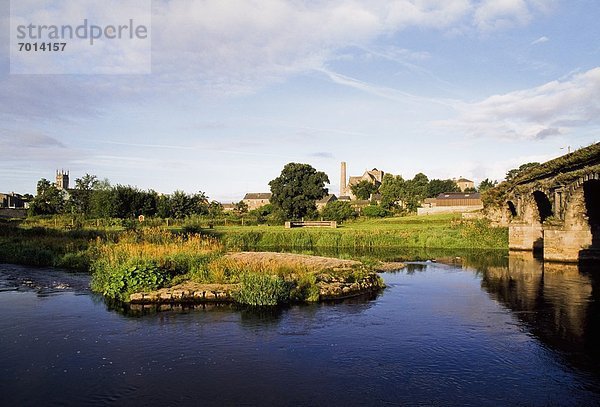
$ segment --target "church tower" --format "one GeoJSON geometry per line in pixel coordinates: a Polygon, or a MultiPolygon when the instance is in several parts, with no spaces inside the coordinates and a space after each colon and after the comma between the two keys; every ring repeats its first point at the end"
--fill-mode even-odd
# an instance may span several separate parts
{"type": "Polygon", "coordinates": [[[60,170],[56,170],[56,187],[60,190],[68,190],[69,186],[69,171],[60,170]]]}

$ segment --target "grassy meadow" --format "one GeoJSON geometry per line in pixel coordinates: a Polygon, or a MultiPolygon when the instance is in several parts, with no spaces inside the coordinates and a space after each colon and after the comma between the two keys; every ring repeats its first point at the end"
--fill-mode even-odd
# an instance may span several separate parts
{"type": "Polygon", "coordinates": [[[505,249],[509,246],[507,228],[492,228],[486,220],[462,220],[459,215],[445,215],[415,216],[359,220],[345,223],[336,229],[306,229],[302,228],[287,230],[281,227],[265,226],[239,226],[217,227],[207,232],[217,237],[229,248],[243,250],[254,250],[272,247],[299,249],[332,248],[348,249],[389,248],[397,247],[412,248],[479,249],[505,249]]]}

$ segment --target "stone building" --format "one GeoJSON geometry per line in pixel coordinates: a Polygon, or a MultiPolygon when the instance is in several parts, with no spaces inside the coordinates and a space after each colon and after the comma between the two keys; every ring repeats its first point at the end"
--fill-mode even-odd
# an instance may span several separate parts
{"type": "Polygon", "coordinates": [[[223,211],[228,212],[234,211],[236,208],[236,204],[234,203],[223,203],[221,204],[223,211]]]}
{"type": "Polygon", "coordinates": [[[460,213],[476,211],[484,208],[479,193],[448,192],[439,194],[436,198],[428,198],[424,200],[421,207],[417,209],[417,214],[422,215],[446,213],[460,213]]]}
{"type": "Polygon", "coordinates": [[[328,203],[333,202],[338,200],[335,194],[329,194],[327,195],[321,199],[316,201],[316,207],[318,211],[321,211],[328,203]]]}
{"type": "Polygon", "coordinates": [[[17,209],[28,209],[29,205],[28,201],[21,195],[13,192],[11,193],[0,193],[0,208],[17,209]]]}
{"type": "Polygon", "coordinates": [[[243,197],[243,202],[248,206],[248,210],[253,210],[269,204],[272,194],[270,193],[248,193],[243,197]]]}
{"type": "Polygon", "coordinates": [[[474,182],[465,178],[461,177],[457,180],[458,179],[453,179],[453,180],[457,185],[461,192],[465,192],[467,189],[471,190],[475,188],[475,186],[474,182]]]}
{"type": "Polygon", "coordinates": [[[355,200],[356,198],[352,192],[351,187],[361,182],[362,181],[366,181],[375,185],[378,187],[380,186],[383,180],[384,172],[375,168],[369,171],[365,171],[362,176],[351,176],[347,179],[346,170],[346,162],[341,162],[340,187],[340,199],[343,197],[350,197],[351,200],[355,200]]]}
{"type": "Polygon", "coordinates": [[[69,189],[69,171],[60,170],[56,170],[56,180],[55,184],[58,189],[61,190],[65,190],[65,191],[69,189]]]}

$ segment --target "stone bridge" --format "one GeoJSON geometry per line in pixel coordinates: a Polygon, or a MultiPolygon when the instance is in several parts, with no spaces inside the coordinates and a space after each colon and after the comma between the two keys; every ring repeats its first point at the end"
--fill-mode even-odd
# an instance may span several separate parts
{"type": "Polygon", "coordinates": [[[501,219],[509,228],[509,246],[511,250],[522,250],[538,252],[546,261],[575,262],[587,260],[600,260],[600,142],[550,161],[518,175],[513,181],[502,184],[501,200],[504,206],[501,210],[501,219]]]}

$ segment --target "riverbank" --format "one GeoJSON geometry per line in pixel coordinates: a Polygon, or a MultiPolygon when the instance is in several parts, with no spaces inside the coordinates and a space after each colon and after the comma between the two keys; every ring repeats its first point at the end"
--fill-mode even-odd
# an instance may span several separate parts
{"type": "MultiPolygon", "coordinates": [[[[332,253],[339,251],[367,252],[372,249],[400,249],[411,252],[421,252],[425,249],[491,249],[508,250],[508,228],[494,227],[484,220],[463,220],[457,215],[433,215],[420,217],[415,216],[362,220],[343,224],[336,229],[285,229],[281,226],[238,226],[196,227],[193,231],[216,238],[228,250],[263,250],[292,251],[305,250],[332,253]]],[[[23,224],[16,222],[0,222],[0,262],[37,266],[50,266],[82,271],[88,271],[98,243],[115,242],[126,229],[112,225],[105,227],[89,227],[73,229],[68,222],[55,222],[45,219],[29,220],[23,224]]],[[[188,235],[191,231],[184,227],[153,228],[172,232],[176,235],[188,235]]],[[[136,225],[135,230],[149,229],[143,225],[150,224],[136,225]]]]}
{"type": "MultiPolygon", "coordinates": [[[[310,229],[286,230],[278,226],[261,226],[217,228],[196,233],[163,228],[139,227],[133,230],[118,230],[84,229],[68,230],[10,225],[0,227],[0,262],[41,266],[53,266],[93,273],[92,289],[107,297],[122,301],[132,301],[131,294],[150,293],[156,301],[178,301],[191,298],[213,300],[218,297],[250,305],[273,305],[285,302],[310,302],[356,294],[380,287],[372,274],[378,266],[376,256],[350,256],[361,261],[336,259],[304,261],[300,255],[268,254],[252,255],[226,253],[243,250],[312,251],[326,248],[336,252],[332,257],[340,257],[343,249],[359,250],[439,247],[448,249],[465,248],[503,248],[507,246],[506,229],[492,228],[484,221],[464,221],[454,216],[443,216],[392,218],[349,223],[335,230],[310,229]],[[326,263],[332,261],[352,262],[342,266],[326,263]],[[227,290],[206,285],[229,285],[227,290]]],[[[148,301],[150,297],[142,296],[141,301],[148,301]]],[[[140,300],[139,296],[134,296],[134,301],[140,300]]]]}

